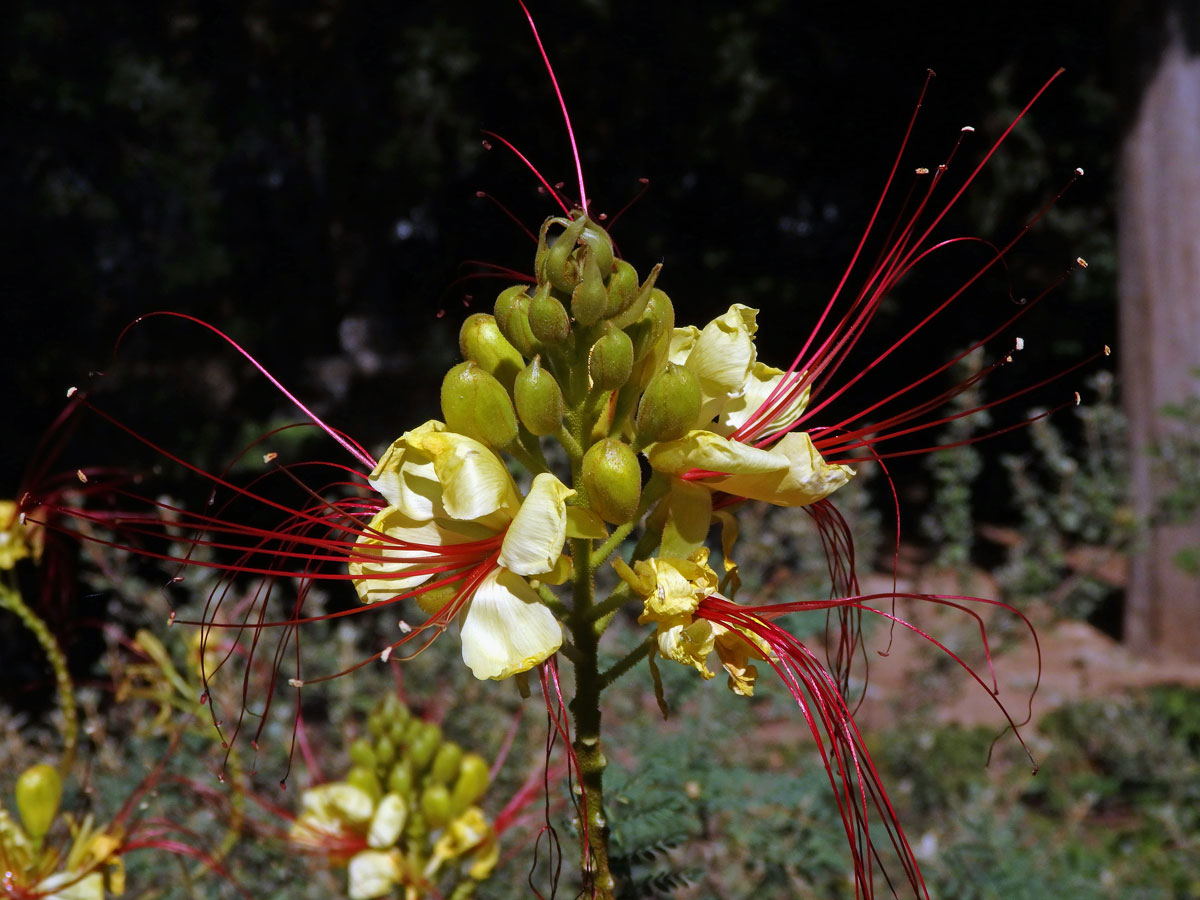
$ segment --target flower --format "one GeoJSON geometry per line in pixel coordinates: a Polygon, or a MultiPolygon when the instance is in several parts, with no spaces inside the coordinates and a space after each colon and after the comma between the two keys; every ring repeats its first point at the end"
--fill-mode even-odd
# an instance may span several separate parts
{"type": "Polygon", "coordinates": [[[442,422],[430,421],[403,435],[386,452],[368,479],[388,503],[361,532],[348,566],[357,591],[364,604],[389,599],[433,581],[440,587],[419,598],[421,605],[441,622],[460,615],[464,662],[479,679],[501,679],[533,668],[558,650],[562,641],[561,625],[524,578],[532,575],[553,583],[563,581],[568,569],[561,554],[569,523],[565,501],[576,493],[547,472],[537,475],[524,501],[502,460],[477,440],[447,431],[442,422]],[[453,561],[480,560],[466,572],[453,561]]]}

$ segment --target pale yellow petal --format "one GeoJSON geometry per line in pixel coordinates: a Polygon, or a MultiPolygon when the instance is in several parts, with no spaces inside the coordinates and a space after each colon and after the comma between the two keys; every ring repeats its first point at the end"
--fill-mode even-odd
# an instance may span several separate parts
{"type": "Polygon", "coordinates": [[[658,641],[660,653],[663,657],[693,667],[706,679],[712,678],[715,674],[708,669],[706,662],[714,647],[713,627],[707,620],[697,620],[686,625],[681,624],[659,630],[658,641]]]}
{"type": "Polygon", "coordinates": [[[474,439],[451,432],[429,432],[421,435],[410,437],[410,443],[430,458],[442,490],[442,502],[447,516],[455,519],[476,521],[501,530],[520,507],[520,495],[514,482],[502,460],[489,448],[474,439]]]}
{"type": "Polygon", "coordinates": [[[712,495],[710,489],[702,485],[672,478],[668,496],[660,505],[666,514],[659,551],[666,556],[685,558],[705,543],[709,529],[712,511],[712,495]]]}
{"type": "Polygon", "coordinates": [[[408,801],[398,793],[389,792],[382,798],[371,819],[367,834],[367,843],[370,848],[385,849],[394,846],[400,838],[408,817],[408,801]]]}
{"type": "Polygon", "coordinates": [[[826,463],[806,432],[791,432],[778,441],[772,448],[772,452],[784,455],[789,461],[787,475],[770,496],[764,494],[757,496],[737,489],[721,488],[737,495],[760,499],[781,506],[805,506],[823,499],[848,483],[855,473],[852,469],[843,465],[826,463]]]}
{"type": "Polygon", "coordinates": [[[411,519],[425,520],[444,513],[442,506],[442,489],[429,456],[413,445],[413,440],[419,440],[425,435],[443,432],[446,426],[438,420],[430,420],[410,431],[406,432],[388,448],[369,477],[369,483],[387,500],[388,504],[399,509],[411,519]]]}
{"type": "Polygon", "coordinates": [[[602,519],[593,511],[588,508],[567,506],[567,536],[573,538],[581,538],[602,540],[608,537],[608,530],[602,519]]]}
{"type": "Polygon", "coordinates": [[[561,627],[551,611],[540,603],[537,594],[521,576],[501,568],[489,574],[478,587],[463,615],[461,633],[463,660],[478,679],[501,679],[530,669],[544,661],[557,651],[562,643],[561,627]]]}
{"type": "Polygon", "coordinates": [[[652,468],[669,475],[681,475],[692,470],[708,471],[725,474],[761,474],[785,470],[790,464],[789,459],[783,454],[757,448],[725,438],[710,431],[694,430],[677,440],[657,443],[647,450],[647,458],[652,468]]]}
{"type": "Polygon", "coordinates": [[[677,365],[684,365],[693,349],[700,335],[700,329],[695,326],[685,326],[673,328],[669,341],[667,361],[677,365]]]}
{"type": "Polygon", "coordinates": [[[520,575],[536,575],[552,571],[561,554],[567,531],[567,511],[565,500],[576,493],[551,474],[542,473],[536,476],[529,492],[505,534],[498,562],[502,566],[520,575]]]}
{"type": "Polygon", "coordinates": [[[374,900],[392,893],[393,887],[401,883],[403,874],[399,857],[395,851],[387,852],[380,850],[364,850],[354,855],[349,864],[348,871],[349,900],[374,900]]]}
{"type": "Polygon", "coordinates": [[[76,872],[60,872],[43,879],[36,887],[36,896],[46,900],[104,900],[104,880],[101,872],[92,872],[82,877],[76,872]]]}
{"type": "MultiPolygon", "coordinates": [[[[742,427],[758,409],[766,404],[765,413],[769,415],[771,434],[787,430],[802,414],[808,403],[810,388],[806,386],[794,396],[787,396],[789,392],[795,393],[794,389],[802,377],[800,373],[794,373],[785,379],[785,372],[757,361],[752,367],[740,396],[730,399],[719,412],[714,430],[722,434],[728,434],[742,427]],[[768,404],[769,399],[782,382],[787,384],[768,404]]],[[[760,422],[761,418],[755,418],[756,424],[760,422]]]]}
{"type": "Polygon", "coordinates": [[[741,304],[733,304],[727,312],[706,325],[697,338],[684,364],[696,375],[705,394],[711,397],[739,394],[757,357],[753,339],[757,326],[756,321],[757,311],[741,304]]]}

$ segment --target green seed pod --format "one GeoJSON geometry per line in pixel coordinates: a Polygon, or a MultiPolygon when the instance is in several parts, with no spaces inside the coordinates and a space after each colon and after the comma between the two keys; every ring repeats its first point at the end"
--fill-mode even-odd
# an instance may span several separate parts
{"type": "Polygon", "coordinates": [[[429,779],[447,785],[451,784],[459,769],[459,764],[463,757],[463,749],[455,742],[446,742],[439,747],[435,756],[430,770],[429,779]]]}
{"type": "Polygon", "coordinates": [[[571,312],[575,320],[584,327],[589,327],[599,321],[605,314],[608,303],[608,292],[603,279],[603,275],[592,255],[588,254],[584,258],[582,277],[578,284],[573,289],[571,297],[571,312]]]}
{"type": "Polygon", "coordinates": [[[485,793],[489,784],[489,768],[487,763],[479,754],[468,753],[463,756],[460,764],[458,777],[454,785],[451,798],[452,815],[459,816],[468,808],[476,803],[485,793]]]}
{"type": "Polygon", "coordinates": [[[427,825],[432,829],[436,829],[448,824],[451,818],[451,801],[449,789],[444,784],[434,783],[426,786],[421,796],[420,807],[427,825]]]}
{"type": "Polygon", "coordinates": [[[593,259],[603,279],[607,283],[612,273],[614,261],[614,252],[611,239],[605,230],[594,222],[588,219],[579,239],[587,246],[588,256],[593,259]]]}
{"type": "Polygon", "coordinates": [[[494,316],[484,313],[476,313],[467,318],[460,329],[459,346],[464,358],[475,363],[511,391],[513,382],[517,374],[524,366],[524,358],[502,334],[494,316]]]}
{"type": "Polygon", "coordinates": [[[528,317],[530,328],[535,338],[543,344],[553,346],[561,343],[567,339],[571,331],[570,318],[563,304],[554,296],[548,283],[542,283],[530,302],[528,317]]]}
{"type": "Polygon", "coordinates": [[[351,768],[346,777],[347,783],[365,792],[371,799],[373,804],[378,803],[383,793],[380,781],[373,769],[369,769],[356,765],[351,768]]]}
{"type": "Polygon", "coordinates": [[[377,762],[375,750],[371,742],[365,738],[359,738],[352,743],[349,749],[349,755],[353,764],[372,770],[376,768],[377,762]]]}
{"type": "Polygon", "coordinates": [[[367,726],[368,732],[372,737],[377,738],[381,736],[387,732],[389,725],[388,719],[382,710],[376,710],[369,715],[367,721],[367,726]]]}
{"type": "Polygon", "coordinates": [[[642,396],[635,420],[635,425],[639,442],[643,446],[660,441],[674,440],[680,438],[696,425],[702,400],[700,387],[695,375],[684,366],[668,363],[664,369],[652,378],[642,396]]]}
{"type": "Polygon", "coordinates": [[[634,358],[634,348],[628,334],[606,323],[606,333],[592,346],[588,359],[589,373],[593,386],[600,390],[616,390],[625,384],[631,374],[634,358]]]}
{"type": "Polygon", "coordinates": [[[423,772],[432,761],[442,740],[440,728],[435,723],[421,722],[421,728],[410,738],[409,751],[409,757],[415,773],[423,772]]]}
{"type": "Polygon", "coordinates": [[[407,797],[412,795],[413,791],[414,778],[411,765],[407,759],[400,759],[392,766],[387,779],[387,791],[407,797]]]}
{"type": "Polygon", "coordinates": [[[385,735],[378,739],[375,745],[375,750],[376,764],[385,769],[393,763],[397,755],[396,746],[392,741],[389,735],[385,735]]]}
{"type": "Polygon", "coordinates": [[[565,407],[562,391],[554,377],[541,367],[540,357],[535,356],[532,362],[517,376],[514,386],[514,398],[516,411],[521,421],[530,432],[538,437],[556,432],[562,423],[565,407]]]}
{"type": "Polygon", "coordinates": [[[528,321],[530,299],[525,285],[515,285],[506,289],[499,294],[494,307],[496,324],[502,335],[523,357],[530,357],[537,352],[538,342],[534,337],[528,321]]]}
{"type": "Polygon", "coordinates": [[[585,454],[582,463],[582,478],[592,510],[610,524],[619,525],[630,521],[637,509],[641,490],[641,472],[637,457],[631,448],[623,442],[611,439],[605,439],[593,445],[585,454]]]}
{"type": "Polygon", "coordinates": [[[516,414],[507,391],[501,383],[474,363],[468,361],[452,367],[443,380],[441,391],[441,404],[444,420],[449,430],[470,437],[500,449],[511,443],[517,436],[516,414]]]}
{"type": "Polygon", "coordinates": [[[26,833],[35,843],[39,843],[49,830],[57,814],[62,794],[62,784],[60,776],[54,767],[43,763],[27,768],[19,777],[15,789],[17,809],[26,833]]]}
{"type": "MultiPolygon", "coordinates": [[[[568,225],[544,254],[538,274],[539,282],[547,280],[556,288],[569,294],[579,282],[580,274],[574,252],[578,241],[584,229],[589,223],[586,217],[581,216],[568,224],[568,225]]],[[[553,223],[561,223],[562,219],[551,219],[544,223],[541,236],[545,237],[548,226],[553,223]]]]}
{"type": "Polygon", "coordinates": [[[608,281],[608,302],[605,315],[609,318],[620,315],[632,304],[639,294],[639,282],[636,270],[632,265],[623,260],[617,260],[614,265],[613,272],[608,281]]]}

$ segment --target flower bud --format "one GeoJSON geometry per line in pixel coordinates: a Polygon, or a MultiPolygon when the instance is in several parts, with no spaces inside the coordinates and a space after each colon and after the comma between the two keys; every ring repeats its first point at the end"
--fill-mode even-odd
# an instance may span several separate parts
{"type": "Polygon", "coordinates": [[[582,278],[573,290],[571,298],[571,311],[576,321],[585,327],[589,327],[599,321],[605,314],[608,303],[608,293],[604,283],[602,273],[597,263],[591,254],[587,254],[584,260],[582,278]]]}
{"type": "Polygon", "coordinates": [[[694,426],[699,415],[702,397],[698,381],[693,373],[684,366],[669,363],[650,382],[642,396],[635,420],[635,425],[639,442],[644,446],[655,442],[678,439],[694,426]]]}
{"type": "Polygon", "coordinates": [[[436,753],[430,770],[429,779],[435,782],[449,785],[458,772],[460,763],[463,757],[463,749],[455,742],[446,742],[441,745],[436,753]]]}
{"type": "Polygon", "coordinates": [[[423,771],[433,759],[442,739],[441,730],[435,723],[427,722],[418,722],[420,727],[415,729],[410,741],[409,758],[412,763],[414,772],[423,771]]]}
{"type": "Polygon", "coordinates": [[[531,331],[536,340],[548,345],[556,345],[566,340],[570,333],[570,318],[564,306],[552,293],[549,283],[543,283],[530,301],[528,319],[531,331]]]}
{"type": "Polygon", "coordinates": [[[451,820],[451,799],[449,790],[444,784],[438,783],[427,784],[421,796],[420,806],[427,825],[433,829],[441,828],[451,820]]]}
{"type": "Polygon", "coordinates": [[[376,742],[374,750],[377,764],[384,767],[389,766],[396,758],[396,746],[392,741],[389,735],[385,735],[376,742]]]}
{"type": "Polygon", "coordinates": [[[468,361],[452,367],[443,380],[441,391],[441,405],[444,419],[448,430],[470,437],[497,448],[505,447],[514,440],[517,434],[516,414],[507,391],[501,383],[474,363],[468,361]]]}
{"type": "Polygon", "coordinates": [[[564,413],[564,402],[561,389],[552,375],[541,367],[540,357],[535,356],[532,362],[519,373],[514,384],[515,407],[520,420],[530,432],[538,437],[556,432],[561,425],[564,413]]]}
{"type": "Polygon", "coordinates": [[[496,301],[494,308],[496,324],[504,338],[524,357],[532,357],[537,351],[538,344],[530,328],[528,317],[531,300],[524,285],[515,285],[502,291],[496,301]]]}
{"type": "Polygon", "coordinates": [[[620,315],[632,304],[639,294],[639,282],[636,270],[631,264],[623,260],[617,260],[614,265],[613,271],[608,283],[608,302],[605,313],[606,317],[610,318],[620,315]]]}
{"type": "Polygon", "coordinates": [[[387,787],[388,792],[398,794],[402,796],[408,796],[412,795],[414,778],[411,765],[407,759],[401,759],[394,764],[388,774],[387,787]]]}
{"type": "Polygon", "coordinates": [[[631,374],[634,358],[634,348],[628,334],[606,323],[606,333],[598,339],[591,349],[588,360],[589,372],[593,387],[600,390],[616,390],[625,384],[631,374]]]}
{"type": "Polygon", "coordinates": [[[614,251],[611,239],[605,230],[594,222],[588,219],[579,239],[587,246],[587,254],[595,263],[606,284],[612,272],[614,261],[614,251]]]}
{"type": "Polygon", "coordinates": [[[660,262],[651,271],[634,298],[624,311],[614,318],[614,324],[618,327],[624,328],[641,318],[662,267],[660,262]]]}
{"type": "MultiPolygon", "coordinates": [[[[577,242],[588,222],[587,217],[580,217],[570,222],[544,254],[539,252],[540,260],[538,275],[539,282],[547,280],[556,288],[564,292],[571,292],[580,281],[580,273],[574,255],[577,242]]],[[[565,220],[559,219],[549,219],[542,225],[541,240],[545,240],[549,224],[560,224],[565,220]]]]}
{"type": "Polygon", "coordinates": [[[466,360],[476,363],[479,367],[493,376],[510,391],[517,373],[524,367],[524,358],[502,334],[494,316],[484,313],[476,313],[467,318],[460,329],[459,344],[463,356],[466,360]]]}
{"type": "Polygon", "coordinates": [[[364,738],[359,738],[352,743],[349,750],[349,755],[353,764],[370,769],[374,769],[377,764],[377,760],[374,748],[371,742],[364,738]]]}
{"type": "Polygon", "coordinates": [[[461,814],[480,799],[486,791],[489,784],[489,768],[487,763],[479,754],[467,753],[461,759],[458,776],[453,788],[451,799],[452,814],[456,816],[461,814]]]}
{"type": "Polygon", "coordinates": [[[592,511],[611,524],[623,524],[631,521],[640,501],[641,485],[641,472],[637,457],[629,446],[618,440],[605,439],[593,445],[585,454],[582,463],[582,477],[592,511]]]}
{"type": "Polygon", "coordinates": [[[15,792],[19,816],[26,832],[37,843],[47,834],[57,814],[62,794],[62,784],[60,776],[53,766],[43,763],[27,768],[18,779],[15,792]]]}
{"type": "Polygon", "coordinates": [[[652,289],[640,319],[625,328],[633,343],[633,355],[635,361],[643,359],[646,355],[664,335],[669,335],[674,327],[674,312],[672,303],[666,293],[657,289],[652,289]]]}
{"type": "Polygon", "coordinates": [[[378,778],[373,770],[356,765],[351,768],[347,775],[346,782],[352,786],[358,788],[369,796],[373,804],[377,803],[382,795],[382,787],[378,778]]]}

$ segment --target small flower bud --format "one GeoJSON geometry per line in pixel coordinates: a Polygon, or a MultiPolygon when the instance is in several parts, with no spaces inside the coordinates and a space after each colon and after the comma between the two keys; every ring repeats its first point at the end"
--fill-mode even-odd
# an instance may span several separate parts
{"type": "Polygon", "coordinates": [[[500,381],[510,391],[515,377],[524,365],[524,358],[502,334],[494,316],[484,313],[476,313],[467,318],[460,329],[459,344],[463,357],[467,360],[473,362],[500,381]]]}
{"type": "Polygon", "coordinates": [[[369,796],[373,804],[378,802],[383,793],[381,784],[373,769],[369,769],[356,765],[351,768],[347,775],[346,782],[352,786],[361,790],[369,796]]]}
{"type": "MultiPolygon", "coordinates": [[[[541,255],[541,266],[538,273],[539,281],[547,280],[556,288],[564,292],[571,292],[580,281],[580,272],[574,256],[575,247],[589,220],[582,216],[570,222],[545,253],[541,255]]],[[[545,239],[547,229],[550,224],[562,224],[562,219],[550,219],[543,225],[541,238],[545,239]]]]}
{"type": "Polygon", "coordinates": [[[451,817],[451,799],[449,790],[444,784],[438,783],[427,784],[421,796],[420,806],[427,825],[434,829],[440,828],[449,822],[451,817]]]}
{"type": "Polygon", "coordinates": [[[36,842],[40,842],[49,830],[58,812],[62,794],[62,784],[61,779],[54,767],[43,763],[27,768],[18,779],[15,792],[18,812],[26,833],[36,842]]]}
{"type": "Polygon", "coordinates": [[[410,797],[413,789],[413,774],[411,766],[407,759],[401,759],[394,764],[388,774],[387,787],[388,792],[410,797]]]}
{"type": "Polygon", "coordinates": [[[611,524],[623,524],[630,521],[637,509],[641,491],[641,472],[637,457],[629,446],[618,440],[605,439],[593,445],[585,454],[582,463],[582,477],[592,511],[611,524]]]}
{"type": "Polygon", "coordinates": [[[390,765],[396,758],[396,746],[392,741],[389,735],[383,735],[376,743],[374,747],[376,762],[379,766],[386,767],[390,765]]]}
{"type": "Polygon", "coordinates": [[[564,306],[552,293],[549,283],[542,283],[530,302],[528,317],[530,329],[537,340],[546,345],[556,345],[566,340],[570,333],[570,318],[564,306]]]}
{"type": "Polygon", "coordinates": [[[537,352],[538,344],[532,333],[528,318],[531,299],[525,285],[514,285],[500,293],[494,307],[496,324],[504,338],[524,357],[531,357],[537,352]]]}
{"type": "Polygon", "coordinates": [[[457,816],[479,800],[486,791],[489,784],[489,768],[487,763],[479,754],[467,753],[461,759],[458,776],[453,788],[451,800],[452,814],[457,816]]]}
{"type": "Polygon", "coordinates": [[[539,436],[555,433],[561,425],[564,413],[564,402],[561,389],[552,375],[541,367],[540,357],[535,356],[532,362],[519,373],[514,384],[515,407],[520,420],[532,434],[539,436]]]}
{"type": "Polygon", "coordinates": [[[587,254],[584,260],[582,278],[573,290],[571,298],[571,311],[576,321],[586,327],[593,325],[604,316],[608,303],[608,294],[601,271],[591,254],[587,254]]]}
{"type": "Polygon", "coordinates": [[[594,387],[600,390],[616,390],[625,384],[631,374],[634,358],[634,348],[628,334],[606,323],[606,332],[592,347],[588,358],[589,373],[594,387]]]}
{"type": "Polygon", "coordinates": [[[349,750],[349,755],[353,764],[369,769],[374,769],[377,764],[376,754],[373,746],[371,742],[364,738],[359,738],[352,743],[349,750]]]}
{"type": "Polygon", "coordinates": [[[610,318],[620,315],[632,304],[639,294],[639,282],[636,270],[632,265],[623,260],[617,260],[614,265],[613,271],[608,283],[608,302],[605,315],[610,318]]]}
{"type": "Polygon", "coordinates": [[[446,742],[439,747],[430,770],[429,779],[435,782],[450,785],[458,772],[460,763],[463,757],[463,749],[455,742],[446,742]]]}
{"type": "Polygon", "coordinates": [[[444,419],[448,430],[470,437],[497,448],[505,447],[514,440],[517,434],[516,414],[507,391],[501,383],[474,363],[468,361],[454,366],[444,378],[441,390],[441,405],[444,419]]]}
{"type": "Polygon", "coordinates": [[[652,289],[641,317],[625,329],[633,343],[634,361],[642,360],[646,355],[664,335],[669,335],[674,327],[674,312],[672,303],[666,293],[657,289],[652,289]]]}
{"type": "Polygon", "coordinates": [[[423,771],[432,761],[442,740],[441,730],[436,724],[429,722],[419,722],[420,727],[414,730],[414,734],[410,739],[409,759],[412,763],[414,772],[423,771]]]}
{"type": "Polygon", "coordinates": [[[641,318],[662,267],[661,262],[653,268],[633,300],[622,313],[614,317],[614,324],[618,327],[624,328],[641,318]]]}
{"type": "Polygon", "coordinates": [[[699,383],[694,374],[684,366],[670,363],[650,381],[642,396],[635,420],[638,439],[643,446],[660,441],[674,440],[681,437],[694,426],[699,415],[702,398],[699,383]]]}

